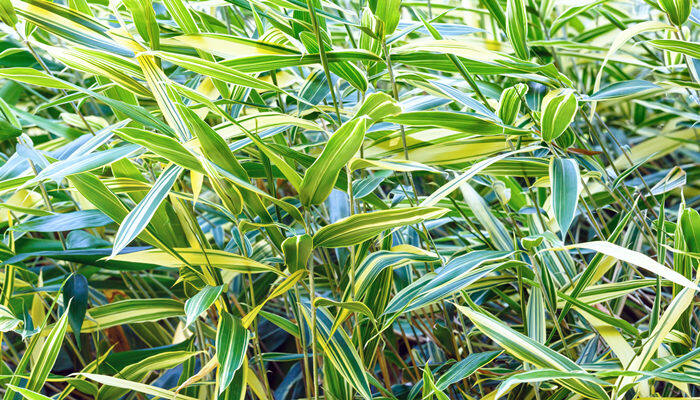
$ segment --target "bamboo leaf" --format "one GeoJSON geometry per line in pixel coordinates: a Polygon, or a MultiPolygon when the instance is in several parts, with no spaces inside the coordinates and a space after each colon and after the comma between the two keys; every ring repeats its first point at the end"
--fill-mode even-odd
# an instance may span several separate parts
{"type": "Polygon", "coordinates": [[[551,369],[564,373],[558,377],[550,377],[563,386],[586,397],[609,399],[609,397],[599,384],[579,366],[569,359],[523,335],[491,317],[468,308],[461,306],[456,306],[458,310],[464,314],[474,323],[477,328],[513,356],[521,360],[532,364],[541,369],[551,369]],[[571,379],[565,378],[568,374],[573,374],[571,379]],[[588,377],[591,379],[581,379],[579,375],[588,377]]]}
{"type": "Polygon", "coordinates": [[[187,317],[186,322],[186,326],[188,326],[193,322],[214,303],[224,290],[223,284],[218,286],[206,286],[195,295],[185,302],[184,310],[187,317]]]}
{"type": "Polygon", "coordinates": [[[627,249],[609,242],[601,241],[595,241],[593,242],[579,243],[566,246],[566,249],[579,248],[589,249],[631,264],[644,269],[663,278],[667,279],[679,285],[692,290],[700,291],[700,287],[682,275],[664,266],[645,255],[635,251],[627,249]]]}
{"type": "Polygon", "coordinates": [[[307,263],[313,249],[313,240],[311,236],[304,234],[306,235],[299,235],[287,238],[282,244],[282,248],[284,255],[284,259],[285,263],[291,272],[296,272],[300,270],[306,269],[307,263]]]}
{"type": "Polygon", "coordinates": [[[436,207],[414,207],[403,209],[382,210],[369,213],[357,214],[343,219],[333,224],[322,227],[313,237],[314,247],[345,247],[360,243],[373,237],[385,230],[408,225],[416,224],[426,220],[438,218],[445,214],[448,210],[436,207]]]}
{"type": "Polygon", "coordinates": [[[67,309],[50,331],[39,351],[37,358],[38,362],[32,369],[25,387],[29,390],[34,391],[40,390],[46,381],[50,372],[53,368],[62,346],[68,325],[68,320],[70,303],[67,303],[67,309]]]}
{"type": "Polygon", "coordinates": [[[509,40],[515,51],[516,55],[520,58],[525,60],[529,58],[529,52],[527,44],[528,26],[526,7],[524,0],[508,0],[506,10],[506,30],[509,40]]]}
{"type": "Polygon", "coordinates": [[[561,136],[573,120],[577,111],[578,103],[575,95],[572,90],[555,90],[547,94],[543,100],[541,110],[541,116],[542,140],[549,142],[561,136]]]}
{"type": "Polygon", "coordinates": [[[366,118],[357,118],[343,124],[331,137],[321,153],[305,174],[300,185],[300,199],[303,204],[318,204],[324,201],[330,193],[341,169],[358,151],[364,139],[366,124],[366,118]]]}
{"type": "Polygon", "coordinates": [[[234,378],[236,371],[240,369],[244,361],[245,354],[248,346],[249,336],[247,331],[243,326],[240,319],[226,312],[221,312],[216,338],[216,353],[219,364],[219,369],[218,373],[220,381],[219,390],[219,395],[228,388],[234,378]]]}
{"type": "MultiPolygon", "coordinates": [[[[332,332],[333,320],[329,313],[322,308],[317,311],[317,319],[312,326],[316,326],[319,344],[323,348],[325,355],[338,373],[351,384],[361,397],[368,400],[372,398],[363,365],[355,349],[345,331],[340,327],[332,332]]],[[[302,305],[301,311],[307,324],[311,324],[311,311],[308,305],[302,305]]]]}
{"type": "Polygon", "coordinates": [[[141,202],[125,217],[120,226],[115,239],[111,257],[113,257],[118,254],[134,239],[138,236],[148,224],[159,206],[168,194],[179,175],[182,170],[181,166],[172,165],[161,174],[151,189],[141,202]]]}
{"type": "Polygon", "coordinates": [[[578,165],[574,159],[568,159],[552,158],[550,165],[550,170],[549,174],[552,185],[552,203],[555,216],[561,231],[562,240],[564,239],[574,218],[578,202],[578,189],[580,178],[578,165]]]}

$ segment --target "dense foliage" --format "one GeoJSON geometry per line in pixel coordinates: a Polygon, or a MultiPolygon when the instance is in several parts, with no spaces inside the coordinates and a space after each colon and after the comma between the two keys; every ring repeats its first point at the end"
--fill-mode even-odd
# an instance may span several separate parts
{"type": "Polygon", "coordinates": [[[626,399],[700,396],[700,270],[699,164],[700,11],[691,0],[477,0],[426,2],[391,0],[0,0],[0,288],[0,393],[3,399],[352,399],[626,399]]]}

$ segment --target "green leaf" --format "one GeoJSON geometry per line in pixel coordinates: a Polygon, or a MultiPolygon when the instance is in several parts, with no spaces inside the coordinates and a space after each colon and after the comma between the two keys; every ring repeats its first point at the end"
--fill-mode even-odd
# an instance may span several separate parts
{"type": "Polygon", "coordinates": [[[284,256],[284,261],[290,272],[295,272],[299,270],[305,270],[310,256],[313,249],[313,240],[311,236],[305,234],[290,237],[284,240],[282,244],[282,248],[284,256]]]}
{"type": "Polygon", "coordinates": [[[233,379],[236,371],[240,369],[243,364],[248,345],[249,337],[248,332],[242,324],[240,319],[226,312],[221,312],[216,335],[216,356],[219,363],[219,369],[218,374],[220,382],[219,387],[219,395],[229,386],[233,379]]]}
{"type": "MultiPolygon", "coordinates": [[[[268,301],[285,293],[294,287],[306,273],[306,269],[302,270],[299,270],[284,278],[270,293],[265,299],[265,300],[258,305],[242,318],[242,323],[245,328],[249,327],[258,314],[260,314],[262,309],[268,301]]],[[[266,319],[270,320],[268,313],[266,319]]]]}
{"type": "MultiPolygon", "coordinates": [[[[144,358],[140,361],[125,367],[118,372],[117,376],[123,379],[133,382],[137,382],[141,381],[153,371],[173,368],[182,364],[195,355],[195,352],[187,351],[169,351],[144,358]]],[[[98,398],[119,398],[130,393],[132,389],[128,387],[104,386],[98,391],[98,398]]]]}
{"type": "Polygon", "coordinates": [[[13,6],[11,0],[0,0],[0,20],[5,24],[9,26],[13,26],[17,24],[18,20],[13,6]]]}
{"type": "Polygon", "coordinates": [[[196,57],[159,51],[152,53],[158,57],[195,72],[218,79],[224,82],[234,83],[240,85],[256,89],[273,91],[274,92],[284,92],[279,87],[256,78],[250,76],[222,64],[196,57]]]}
{"type": "MultiPolygon", "coordinates": [[[[604,69],[608,62],[617,51],[629,40],[635,36],[645,32],[672,29],[672,26],[658,21],[645,21],[633,25],[618,34],[610,46],[602,63],[599,70],[594,84],[593,91],[596,92],[600,89],[604,69]]],[[[591,106],[592,112],[596,109],[594,102],[591,106]]]]}
{"type": "Polygon", "coordinates": [[[378,121],[390,116],[400,114],[402,110],[399,104],[391,97],[385,93],[381,92],[369,94],[355,114],[355,118],[366,116],[373,121],[378,121]]]}
{"type": "Polygon", "coordinates": [[[443,199],[455,190],[463,185],[469,180],[478,174],[481,173],[490,166],[515,154],[519,153],[532,151],[534,148],[526,148],[509,152],[474,163],[473,165],[461,174],[440,187],[429,196],[421,202],[420,206],[433,206],[443,199]]]}
{"type": "Polygon", "coordinates": [[[364,367],[357,352],[350,339],[341,326],[333,332],[332,329],[334,322],[330,314],[323,308],[319,308],[316,313],[316,320],[312,322],[311,308],[306,304],[302,304],[301,311],[305,320],[308,325],[316,327],[317,332],[316,337],[327,358],[335,369],[346,381],[350,383],[363,399],[370,400],[372,397],[366,376],[364,367]]]}
{"type": "Polygon", "coordinates": [[[369,6],[372,12],[384,25],[384,35],[391,35],[395,30],[399,22],[401,14],[400,8],[401,4],[401,0],[369,0],[369,6]]]}
{"type": "Polygon", "coordinates": [[[554,369],[539,369],[541,370],[524,372],[510,376],[501,383],[495,397],[498,398],[505,394],[513,386],[522,383],[535,383],[540,382],[555,381],[559,382],[567,380],[575,380],[581,382],[588,382],[602,386],[608,386],[608,383],[585,372],[564,372],[554,369]]]}
{"type": "Polygon", "coordinates": [[[6,332],[11,331],[18,327],[23,321],[15,317],[12,313],[10,309],[3,305],[0,305],[0,332],[6,332]]]}
{"type": "Polygon", "coordinates": [[[20,67],[16,67],[12,68],[4,68],[0,69],[0,77],[20,82],[45,87],[60,89],[71,89],[71,86],[43,72],[32,68],[20,67]]]}
{"type": "Polygon", "coordinates": [[[522,102],[528,90],[527,84],[519,83],[517,85],[509,87],[502,91],[498,105],[497,114],[503,123],[507,125],[512,125],[515,121],[518,115],[522,102]]]}
{"type": "Polygon", "coordinates": [[[505,126],[494,121],[488,118],[477,114],[463,113],[444,111],[414,111],[412,112],[404,112],[395,116],[384,118],[384,121],[397,123],[407,126],[432,126],[449,129],[474,135],[524,134],[528,131],[517,128],[505,126]]]}
{"type": "MultiPolygon", "coordinates": [[[[68,311],[68,319],[72,331],[78,338],[84,320],[88,305],[88,297],[89,285],[86,277],[78,273],[70,275],[63,288],[63,303],[71,305],[68,311]]],[[[79,345],[81,341],[77,341],[79,345]]]]}
{"type": "Polygon", "coordinates": [[[505,265],[504,263],[512,254],[508,252],[500,252],[479,250],[452,259],[443,267],[436,269],[434,273],[427,274],[413,282],[397,293],[390,301],[383,313],[385,315],[391,315],[395,317],[400,313],[405,313],[422,308],[468,288],[469,286],[505,265]]]}
{"type": "Polygon", "coordinates": [[[451,385],[469,377],[480,368],[494,360],[502,352],[498,351],[488,351],[490,352],[475,353],[469,354],[467,357],[451,366],[444,374],[439,377],[435,383],[436,387],[441,390],[445,390],[451,385]]]}
{"type": "Polygon", "coordinates": [[[551,33],[558,31],[561,27],[565,26],[567,22],[578,15],[587,11],[608,0],[599,0],[578,6],[574,6],[570,7],[565,11],[556,17],[556,19],[552,22],[550,30],[551,33]]]}
{"type": "Polygon", "coordinates": [[[387,268],[396,268],[410,263],[425,262],[436,262],[441,260],[436,255],[421,251],[413,247],[414,252],[394,250],[395,251],[379,251],[371,254],[364,258],[355,271],[355,289],[354,297],[360,299],[364,298],[369,289],[375,282],[380,273],[387,268]]]}
{"type": "Polygon", "coordinates": [[[153,249],[124,253],[111,257],[111,260],[131,262],[144,262],[171,268],[178,268],[188,265],[207,265],[231,271],[242,273],[253,273],[272,272],[279,275],[282,272],[273,267],[240,255],[226,251],[220,250],[204,250],[200,248],[173,248],[172,252],[159,249],[153,249]]]}
{"type": "Polygon", "coordinates": [[[534,288],[531,292],[528,300],[526,312],[527,314],[527,329],[528,337],[539,343],[544,344],[546,343],[546,317],[545,312],[546,308],[544,298],[542,292],[539,288],[534,288]]]}
{"type": "MultiPolygon", "coordinates": [[[[0,99],[0,141],[20,136],[22,133],[22,126],[21,124],[10,107],[4,100],[0,99]]],[[[2,0],[0,0],[0,13],[2,13],[2,0]]]]}
{"type": "Polygon", "coordinates": [[[576,210],[578,202],[578,187],[580,182],[579,167],[577,163],[574,159],[570,159],[552,158],[550,163],[549,174],[552,187],[552,205],[555,217],[559,225],[562,239],[563,241],[573,220],[576,210]]]}
{"type": "Polygon", "coordinates": [[[614,83],[603,88],[589,97],[589,100],[597,101],[618,99],[644,92],[661,89],[661,87],[651,82],[643,80],[634,79],[626,81],[614,83]]]}
{"type": "Polygon", "coordinates": [[[186,316],[186,326],[189,326],[193,322],[216,301],[224,290],[224,285],[220,285],[218,286],[206,286],[195,295],[187,300],[185,303],[184,309],[186,316]]]}
{"type": "MultiPolygon", "coordinates": [[[[626,367],[626,371],[640,371],[644,370],[662,343],[679,319],[692,304],[692,300],[696,293],[692,288],[685,288],[678,294],[668,306],[659,320],[658,324],[643,343],[641,348],[636,355],[626,367]]],[[[634,380],[632,376],[621,376],[614,385],[620,389],[620,394],[624,394],[634,380]]],[[[696,283],[695,290],[698,290],[696,283]]]]}
{"type": "Polygon", "coordinates": [[[449,397],[441,390],[435,386],[434,379],[429,367],[427,365],[424,369],[423,378],[423,399],[431,399],[433,395],[439,400],[449,400],[449,397]]]}
{"type": "Polygon", "coordinates": [[[125,140],[144,147],[154,153],[165,158],[170,161],[187,169],[199,172],[203,172],[202,166],[196,158],[181,144],[176,140],[169,136],[163,135],[143,129],[128,127],[117,129],[116,134],[125,140]]]}
{"type": "MultiPolygon", "coordinates": [[[[129,212],[119,198],[103,183],[94,175],[88,172],[70,176],[67,179],[74,188],[92,204],[98,209],[115,221],[123,220],[129,212]]],[[[138,236],[150,244],[155,244],[159,241],[153,236],[151,227],[147,227],[147,229],[138,236]]]]}
{"type": "Polygon", "coordinates": [[[498,0],[484,0],[483,3],[484,6],[488,11],[491,17],[495,20],[501,30],[506,30],[506,17],[504,12],[498,0]]]}
{"type": "Polygon", "coordinates": [[[552,369],[563,373],[560,379],[556,377],[555,381],[565,387],[588,398],[610,399],[599,383],[591,382],[593,377],[589,375],[578,365],[564,356],[516,331],[499,321],[484,314],[462,306],[456,305],[457,309],[468,317],[479,330],[504,349],[508,353],[522,361],[530,363],[540,369],[552,369]],[[588,375],[591,379],[582,379],[578,376],[569,380],[566,376],[570,373],[579,374],[584,376],[588,375]]]}
{"type": "MultiPolygon", "coordinates": [[[[59,4],[43,0],[18,0],[12,2],[19,15],[45,30],[73,43],[129,57],[134,55],[133,51],[123,45],[109,33],[110,27],[82,13],[65,7],[59,4]]],[[[115,35],[121,41],[129,39],[115,35]]]]}
{"type": "Polygon", "coordinates": [[[177,300],[160,298],[150,298],[146,299],[131,299],[119,301],[91,308],[83,324],[81,332],[85,333],[89,333],[124,324],[133,324],[156,321],[168,318],[184,316],[183,303],[177,300]]]}
{"type": "Polygon", "coordinates": [[[99,383],[117,388],[122,388],[156,397],[177,400],[195,400],[195,398],[176,393],[162,388],[128,380],[105,375],[81,372],[77,374],[99,383]]]}
{"type": "Polygon", "coordinates": [[[12,389],[14,391],[22,395],[22,397],[28,400],[50,400],[52,399],[41,394],[19,387],[11,385],[7,386],[12,389]]]}
{"type": "Polygon", "coordinates": [[[300,190],[300,199],[304,205],[321,204],[331,192],[340,171],[358,151],[364,139],[366,124],[366,120],[363,116],[345,123],[331,136],[323,150],[316,160],[308,169],[302,180],[300,190]]]}
{"type": "Polygon", "coordinates": [[[132,19],[141,37],[148,42],[149,46],[153,49],[158,49],[160,42],[160,33],[153,6],[152,0],[123,0],[123,2],[132,14],[132,19]]]}
{"type": "Polygon", "coordinates": [[[96,168],[105,166],[130,155],[141,148],[137,145],[126,145],[107,150],[94,152],[84,155],[80,155],[56,162],[43,169],[38,175],[29,182],[36,183],[43,180],[52,180],[58,182],[62,181],[66,177],[95,169],[96,168]]]}
{"type": "Polygon", "coordinates": [[[127,215],[121,223],[115,238],[111,258],[116,255],[134,239],[139,235],[148,224],[158,208],[170,191],[172,187],[182,170],[182,166],[172,165],[163,171],[148,193],[131,212],[127,215]]]}
{"type": "Polygon", "coordinates": [[[541,131],[542,139],[546,142],[550,142],[560,136],[568,127],[573,120],[577,111],[578,103],[573,91],[568,89],[562,89],[549,92],[542,101],[541,114],[541,131]]]}
{"type": "MultiPolygon", "coordinates": [[[[646,42],[654,47],[661,49],[675,52],[683,54],[695,58],[700,58],[700,43],[671,39],[657,39],[646,42]]],[[[684,2],[684,0],[679,0],[680,2],[684,2]]]]}
{"type": "Polygon", "coordinates": [[[33,391],[40,390],[43,386],[58,357],[67,330],[69,311],[71,306],[68,302],[67,309],[48,334],[37,356],[37,363],[32,367],[29,378],[26,384],[26,389],[33,391]]]}
{"type": "Polygon", "coordinates": [[[460,188],[465,201],[473,213],[475,218],[481,223],[490,235],[490,238],[496,248],[502,250],[509,251],[514,249],[514,244],[509,232],[505,227],[502,222],[495,217],[492,211],[485,201],[469,183],[463,183],[460,188]]]}
{"type": "Polygon", "coordinates": [[[81,210],[59,214],[55,214],[34,218],[29,221],[13,226],[11,230],[22,232],[51,232],[68,231],[86,228],[106,226],[114,221],[99,210],[81,210]]]}
{"type": "MultiPolygon", "coordinates": [[[[566,246],[565,249],[580,248],[592,250],[634,265],[691,290],[700,291],[700,286],[677,272],[670,269],[655,261],[651,258],[641,253],[604,241],[595,241],[591,242],[579,243],[566,246]]],[[[562,249],[553,249],[557,251],[562,249]]]]}
{"type": "Polygon", "coordinates": [[[417,224],[427,220],[438,218],[445,214],[448,210],[443,208],[435,207],[413,207],[409,208],[374,211],[370,213],[356,214],[345,218],[335,223],[323,227],[314,235],[313,240],[314,247],[346,247],[363,242],[374,237],[383,231],[403,226],[417,224]]]}
{"type": "Polygon", "coordinates": [[[689,17],[691,13],[692,3],[690,0],[659,0],[658,3],[661,8],[665,11],[669,19],[674,25],[679,27],[685,23],[689,17]]]}
{"type": "Polygon", "coordinates": [[[506,30],[508,38],[515,51],[515,54],[520,58],[524,60],[529,59],[529,50],[527,45],[528,27],[528,21],[525,0],[507,0],[506,15],[506,30]]]}

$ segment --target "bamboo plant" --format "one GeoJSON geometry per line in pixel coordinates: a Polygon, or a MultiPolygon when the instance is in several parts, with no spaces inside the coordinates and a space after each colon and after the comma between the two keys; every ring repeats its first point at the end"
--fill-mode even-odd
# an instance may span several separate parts
{"type": "Polygon", "coordinates": [[[123,399],[398,400],[672,399],[700,397],[700,129],[700,8],[690,0],[426,0],[0,0],[0,394],[3,400],[123,399]]]}

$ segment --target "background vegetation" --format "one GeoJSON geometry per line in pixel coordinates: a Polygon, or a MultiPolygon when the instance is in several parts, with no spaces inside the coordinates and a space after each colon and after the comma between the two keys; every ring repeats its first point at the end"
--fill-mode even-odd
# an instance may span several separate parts
{"type": "Polygon", "coordinates": [[[355,0],[0,0],[0,129],[1,393],[4,399],[277,399],[620,399],[700,396],[700,324],[698,259],[700,255],[698,98],[700,13],[691,0],[562,1],[548,0],[471,0],[467,1],[355,0]]]}

